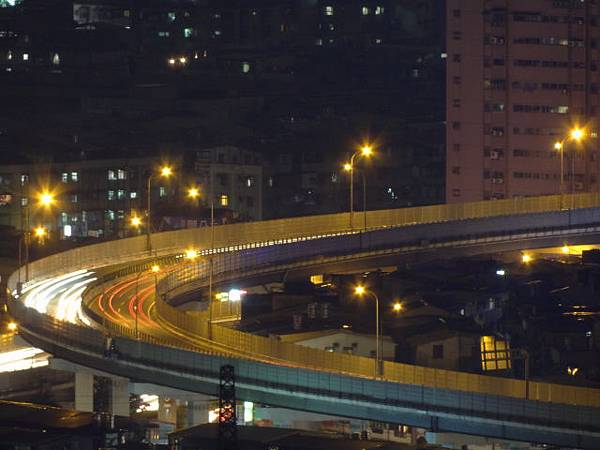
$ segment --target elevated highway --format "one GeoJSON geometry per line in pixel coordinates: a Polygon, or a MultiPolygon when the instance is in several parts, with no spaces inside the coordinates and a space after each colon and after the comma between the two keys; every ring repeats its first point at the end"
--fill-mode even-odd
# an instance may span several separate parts
{"type": "MultiPolygon", "coordinates": [[[[29,294],[10,302],[11,312],[20,320],[23,335],[35,345],[58,356],[139,380],[212,395],[216,388],[218,367],[226,362],[236,366],[240,382],[240,398],[310,411],[408,424],[443,431],[451,431],[577,447],[600,448],[600,393],[596,390],[516,380],[475,375],[386,362],[382,379],[373,379],[374,360],[307,349],[242,333],[208,322],[208,313],[188,315],[169,304],[188,292],[203,288],[207,273],[206,261],[183,265],[171,257],[191,245],[206,250],[209,230],[198,229],[154,235],[156,254],[148,261],[143,240],[136,238],[77,249],[31,264],[36,282],[61,283],[67,270],[86,270],[96,273],[93,287],[78,297],[76,287],[61,285],[51,302],[59,303],[65,288],[75,294],[68,311],[79,311],[71,321],[44,314],[52,308],[40,309],[27,308],[29,294]],[[131,293],[132,278],[157,258],[162,258],[173,270],[158,282],[160,297],[155,297],[152,279],[141,277],[138,293],[131,293]],[[103,327],[125,337],[117,340],[120,354],[117,360],[103,357],[103,327]],[[126,286],[114,295],[115,282],[126,286]],[[138,334],[132,326],[138,312],[138,334]]],[[[217,227],[213,267],[216,279],[223,282],[242,276],[285,270],[313,270],[324,265],[379,264],[383,259],[442,257],[461,251],[481,253],[515,248],[597,242],[600,234],[600,199],[595,194],[549,197],[372,212],[367,215],[367,230],[348,230],[348,214],[217,227]]],[[[14,295],[17,277],[15,273],[8,284],[14,295]]],[[[31,284],[25,288],[30,294],[36,286],[31,284]]],[[[212,311],[215,315],[235,312],[212,311]]]]}

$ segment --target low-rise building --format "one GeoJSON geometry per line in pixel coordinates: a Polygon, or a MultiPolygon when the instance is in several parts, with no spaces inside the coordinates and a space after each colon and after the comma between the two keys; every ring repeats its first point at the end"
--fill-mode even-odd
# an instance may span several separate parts
{"type": "MultiPolygon", "coordinates": [[[[376,336],[372,335],[356,333],[350,330],[342,329],[331,329],[328,330],[280,335],[279,339],[284,342],[292,343],[303,346],[333,352],[341,352],[366,357],[376,357],[376,336]]],[[[395,356],[395,344],[389,336],[382,336],[382,355],[383,359],[393,361],[395,356]]]]}

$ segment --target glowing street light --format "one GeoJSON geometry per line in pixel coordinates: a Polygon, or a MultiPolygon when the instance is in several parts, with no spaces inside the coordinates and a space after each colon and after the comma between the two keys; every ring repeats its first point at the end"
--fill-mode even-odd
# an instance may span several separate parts
{"type": "Polygon", "coordinates": [[[159,265],[157,264],[155,264],[151,266],[151,271],[152,273],[156,273],[160,272],[161,269],[159,265]]]}
{"type": "Polygon", "coordinates": [[[398,302],[395,302],[393,305],[393,311],[398,313],[402,311],[403,310],[403,306],[402,303],[398,302]]]}
{"type": "Polygon", "coordinates": [[[41,244],[48,233],[46,228],[42,226],[39,226],[33,229],[33,231],[35,236],[41,244]]]}
{"type": "Polygon", "coordinates": [[[164,177],[170,177],[173,173],[172,167],[168,166],[162,166],[160,170],[160,175],[164,177]]]}
{"type": "Polygon", "coordinates": [[[569,246],[565,245],[561,248],[561,252],[564,254],[568,254],[566,255],[570,254],[570,250],[569,246]]]}
{"type": "Polygon", "coordinates": [[[41,206],[48,207],[52,205],[56,202],[55,196],[51,193],[47,191],[43,191],[43,192],[39,194],[39,202],[41,206]]]}
{"type": "Polygon", "coordinates": [[[8,331],[13,332],[15,332],[17,330],[18,326],[16,322],[11,321],[11,322],[8,323],[7,326],[8,331]]]}
{"type": "Polygon", "coordinates": [[[381,372],[381,336],[380,336],[382,327],[380,323],[379,306],[379,299],[377,295],[372,291],[368,289],[362,285],[357,285],[354,289],[354,294],[359,297],[362,297],[368,294],[368,295],[372,296],[375,301],[376,305],[376,313],[375,317],[376,327],[376,360],[375,377],[379,376],[381,372]]]}
{"type": "Polygon", "coordinates": [[[574,128],[570,130],[569,135],[570,139],[575,140],[573,141],[579,142],[585,138],[585,131],[582,129],[578,127],[574,127],[574,128]]]}
{"type": "Polygon", "coordinates": [[[524,264],[527,264],[531,262],[532,261],[532,257],[530,254],[526,253],[523,253],[521,259],[524,264]]]}
{"type": "Polygon", "coordinates": [[[142,219],[138,216],[136,215],[131,217],[130,222],[131,226],[135,228],[139,228],[141,226],[142,222],[142,219]]]}
{"type": "Polygon", "coordinates": [[[197,250],[193,249],[186,249],[184,253],[184,255],[185,259],[192,260],[196,259],[199,255],[199,253],[197,250]]]}
{"type": "Polygon", "coordinates": [[[200,197],[200,191],[199,189],[195,187],[192,187],[188,189],[188,197],[193,198],[191,199],[196,199],[200,197]]]}

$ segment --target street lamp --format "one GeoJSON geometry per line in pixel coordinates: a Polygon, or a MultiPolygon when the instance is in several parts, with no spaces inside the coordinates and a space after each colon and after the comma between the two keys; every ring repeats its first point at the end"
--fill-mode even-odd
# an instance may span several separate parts
{"type": "MultiPolygon", "coordinates": [[[[21,207],[21,229],[22,235],[19,239],[18,246],[18,250],[19,278],[17,290],[19,295],[22,287],[20,279],[20,268],[22,265],[22,243],[25,242],[25,283],[29,281],[29,258],[31,240],[29,194],[30,190],[28,184],[28,194],[19,196],[21,207]],[[22,213],[25,208],[25,214],[22,213]],[[23,224],[23,215],[25,219],[23,224]]],[[[48,190],[44,190],[36,195],[38,199],[38,205],[44,208],[49,208],[56,203],[56,198],[54,194],[48,190]]],[[[47,236],[48,232],[43,226],[39,226],[32,231],[38,239],[43,244],[43,238],[47,236]]]]}
{"type": "Polygon", "coordinates": [[[403,307],[402,303],[398,302],[395,302],[393,305],[393,311],[397,313],[403,311],[403,307]]]}
{"type": "Polygon", "coordinates": [[[375,317],[376,325],[376,360],[375,377],[378,377],[381,373],[382,358],[381,357],[381,335],[382,327],[380,323],[379,306],[379,299],[377,295],[372,291],[368,289],[361,285],[357,285],[354,290],[355,295],[362,298],[363,296],[368,295],[372,296],[375,301],[376,305],[376,313],[375,317]]]}
{"type": "MultiPolygon", "coordinates": [[[[568,135],[565,139],[554,143],[554,149],[560,152],[560,169],[561,173],[560,178],[560,190],[561,196],[564,192],[564,153],[566,144],[569,140],[577,143],[581,143],[585,139],[586,135],[585,130],[577,126],[569,130],[568,135]]],[[[571,169],[571,192],[573,195],[575,188],[574,180],[575,174],[575,154],[572,150],[571,159],[572,166],[571,169]]]]}
{"type": "MultiPolygon", "coordinates": [[[[215,238],[214,231],[214,197],[211,192],[210,199],[210,211],[211,241],[210,252],[208,257],[209,261],[209,302],[208,306],[209,312],[209,339],[212,339],[212,321],[213,317],[212,306],[212,289],[213,267],[213,262],[214,242],[215,238]]],[[[200,199],[200,189],[197,187],[190,187],[188,190],[188,197],[194,200],[200,199]]]]}
{"type": "MultiPolygon", "coordinates": [[[[147,249],[150,254],[152,253],[151,232],[151,185],[153,177],[153,173],[150,173],[147,180],[147,249]]],[[[159,172],[160,176],[164,178],[168,178],[173,175],[173,171],[172,167],[166,165],[161,167],[159,172]]]]}
{"type": "Polygon", "coordinates": [[[135,215],[130,218],[130,222],[131,226],[135,228],[139,228],[141,226],[142,222],[141,218],[139,216],[135,215]]]}
{"type": "MultiPolygon", "coordinates": [[[[359,157],[361,156],[367,158],[373,155],[372,145],[368,144],[364,144],[358,151],[354,152],[351,158],[349,163],[345,163],[343,167],[346,171],[350,173],[350,228],[353,229],[354,196],[354,161],[357,156],[359,157]]],[[[364,227],[366,228],[366,178],[363,170],[363,198],[364,220],[364,227]]]]}

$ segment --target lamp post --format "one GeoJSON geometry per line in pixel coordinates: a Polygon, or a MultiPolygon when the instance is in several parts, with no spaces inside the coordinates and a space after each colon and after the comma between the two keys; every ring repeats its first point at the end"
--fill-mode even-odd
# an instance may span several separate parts
{"type": "MultiPolygon", "coordinates": [[[[209,257],[209,303],[208,301],[209,318],[208,337],[212,340],[212,324],[213,320],[212,295],[213,262],[214,242],[214,197],[211,191],[210,196],[210,203],[211,241],[209,257]]],[[[200,189],[196,187],[192,187],[188,189],[188,197],[192,199],[200,199],[200,189]]]]}
{"type": "MultiPolygon", "coordinates": [[[[147,180],[147,209],[146,213],[147,217],[147,249],[150,254],[152,253],[151,232],[151,186],[153,177],[153,173],[150,173],[147,180]]],[[[168,178],[173,174],[173,169],[169,166],[166,165],[161,168],[159,173],[161,177],[168,178]]]]}
{"type": "Polygon", "coordinates": [[[359,297],[363,297],[365,295],[369,295],[375,300],[376,308],[376,313],[375,317],[376,325],[376,360],[375,377],[379,377],[381,374],[382,356],[381,341],[381,337],[382,327],[380,323],[379,303],[379,299],[377,295],[372,291],[368,289],[361,285],[355,287],[354,293],[359,297]]]}
{"type": "MultiPolygon", "coordinates": [[[[353,229],[354,196],[354,161],[357,156],[370,157],[373,152],[371,145],[366,144],[361,147],[358,151],[354,152],[351,158],[349,163],[344,164],[344,169],[350,173],[350,228],[353,229]]],[[[366,195],[364,195],[363,199],[365,215],[365,220],[366,218],[366,201],[365,199],[366,195]]],[[[363,177],[363,188],[365,194],[366,192],[366,185],[365,180],[363,177]]]]}
{"type": "MultiPolygon", "coordinates": [[[[18,259],[19,269],[18,276],[19,278],[17,288],[18,294],[20,295],[22,287],[20,276],[23,256],[22,253],[22,244],[25,243],[25,282],[29,282],[29,267],[31,238],[30,221],[30,214],[29,195],[20,195],[21,209],[21,236],[18,242],[18,259]],[[23,199],[27,199],[25,205],[23,205],[23,199]],[[22,213],[25,208],[25,214],[22,213]]],[[[48,208],[52,206],[56,201],[55,195],[48,191],[44,191],[38,194],[38,202],[41,207],[48,208]]],[[[40,225],[34,229],[34,234],[42,245],[43,240],[48,234],[48,230],[40,225]]]]}
{"type": "MultiPolygon", "coordinates": [[[[562,210],[562,197],[565,192],[564,185],[564,157],[565,147],[568,141],[574,141],[577,143],[581,143],[585,137],[585,130],[576,126],[570,130],[567,137],[560,141],[554,142],[554,149],[560,152],[560,184],[561,206],[562,210]]],[[[575,152],[573,148],[571,152],[571,194],[575,194],[575,152]]]]}

